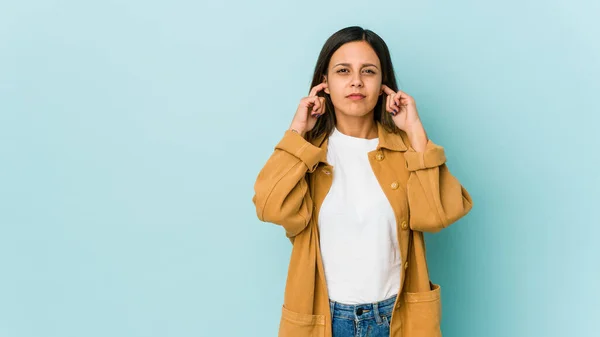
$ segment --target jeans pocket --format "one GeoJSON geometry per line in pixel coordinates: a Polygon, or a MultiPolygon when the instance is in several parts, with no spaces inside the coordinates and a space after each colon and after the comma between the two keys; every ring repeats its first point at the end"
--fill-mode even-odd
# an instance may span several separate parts
{"type": "Polygon", "coordinates": [[[382,313],[381,318],[383,322],[381,324],[385,325],[388,328],[390,328],[391,322],[391,314],[387,315],[383,315],[382,313]]]}
{"type": "Polygon", "coordinates": [[[293,311],[282,305],[282,312],[279,329],[278,337],[294,337],[298,336],[307,337],[324,337],[325,333],[325,315],[320,314],[316,315],[312,314],[306,314],[293,311]]]}

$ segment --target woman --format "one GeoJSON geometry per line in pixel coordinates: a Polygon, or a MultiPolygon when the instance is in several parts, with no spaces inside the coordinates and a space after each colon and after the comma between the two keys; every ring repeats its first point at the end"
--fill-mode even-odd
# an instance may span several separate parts
{"type": "Polygon", "coordinates": [[[423,232],[437,232],[467,214],[472,207],[471,196],[446,167],[444,149],[429,140],[419,117],[414,99],[405,92],[398,90],[388,49],[384,41],[372,31],[349,26],[333,34],[325,43],[318,58],[309,95],[301,99],[290,126],[257,177],[253,200],[259,220],[284,226],[286,235],[293,244],[279,329],[279,337],[422,336],[440,336],[441,305],[440,286],[429,281],[423,232]]]}

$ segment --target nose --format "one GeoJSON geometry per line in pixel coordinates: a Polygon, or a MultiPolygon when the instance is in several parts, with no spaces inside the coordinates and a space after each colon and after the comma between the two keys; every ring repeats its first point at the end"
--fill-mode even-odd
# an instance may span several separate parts
{"type": "Polygon", "coordinates": [[[356,75],[352,78],[351,85],[353,87],[362,87],[363,85],[362,80],[360,76],[361,75],[356,75]]]}

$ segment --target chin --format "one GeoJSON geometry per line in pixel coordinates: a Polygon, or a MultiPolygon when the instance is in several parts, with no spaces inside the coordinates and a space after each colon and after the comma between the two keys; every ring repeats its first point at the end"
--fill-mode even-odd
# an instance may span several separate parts
{"type": "Polygon", "coordinates": [[[367,116],[370,110],[366,110],[368,111],[341,111],[341,115],[347,116],[350,117],[362,117],[367,116]]]}
{"type": "Polygon", "coordinates": [[[368,108],[363,108],[361,109],[357,107],[352,107],[341,112],[345,115],[356,117],[362,117],[368,115],[370,111],[373,111],[374,107],[375,106],[368,108]]]}

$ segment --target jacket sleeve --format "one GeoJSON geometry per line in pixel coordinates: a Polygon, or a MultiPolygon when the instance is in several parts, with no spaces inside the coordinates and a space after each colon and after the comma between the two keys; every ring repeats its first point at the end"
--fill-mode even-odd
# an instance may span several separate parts
{"type": "Polygon", "coordinates": [[[407,190],[410,216],[409,225],[412,230],[424,232],[439,232],[465,215],[472,209],[472,199],[468,192],[450,172],[446,164],[446,158],[444,148],[428,140],[426,148],[423,152],[416,152],[411,145],[405,153],[406,166],[410,174],[407,184],[407,190]]]}
{"type": "Polygon", "coordinates": [[[300,135],[290,130],[286,130],[284,135],[259,173],[254,186],[254,195],[252,200],[256,208],[256,212],[259,219],[264,222],[268,222],[284,226],[287,238],[292,238],[301,232],[308,224],[312,216],[313,204],[310,195],[306,176],[306,172],[313,172],[318,165],[322,150],[309,142],[300,135]]]}

